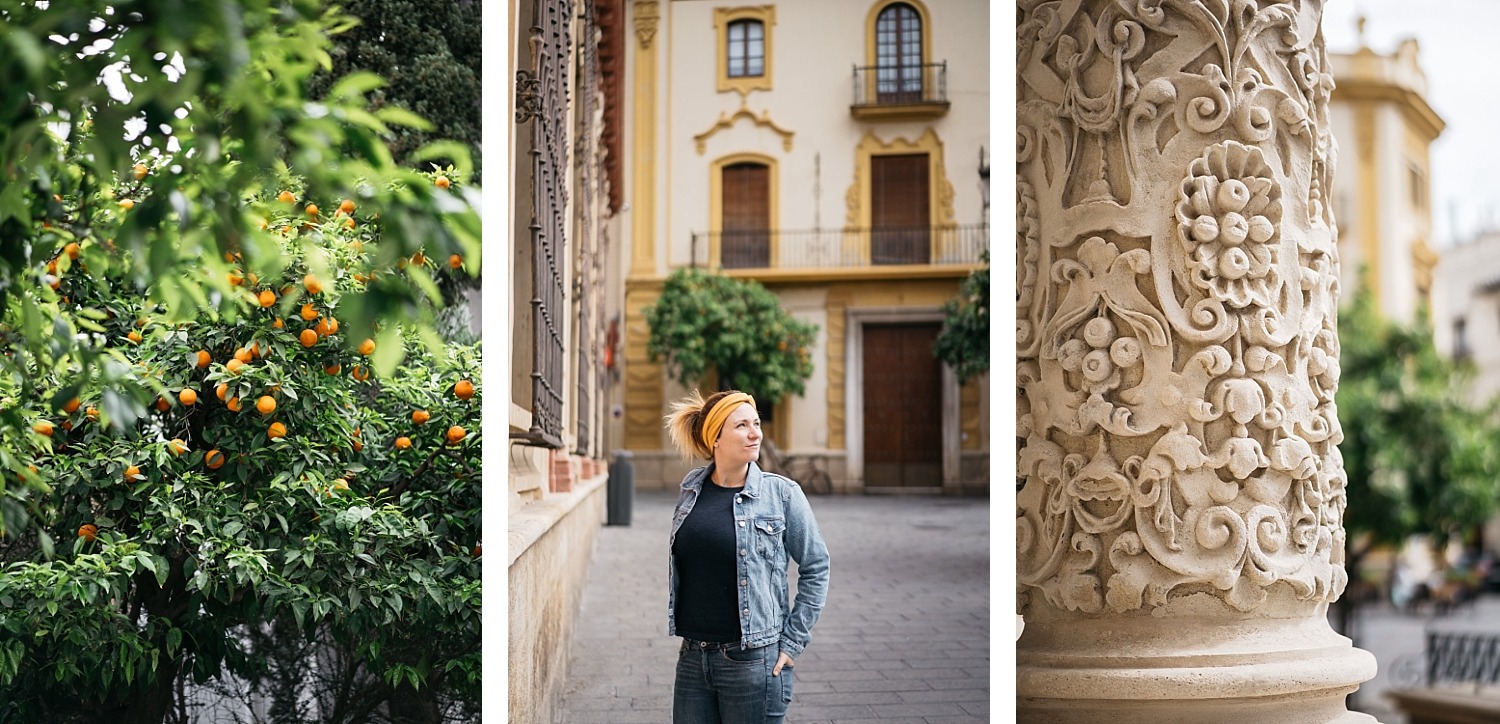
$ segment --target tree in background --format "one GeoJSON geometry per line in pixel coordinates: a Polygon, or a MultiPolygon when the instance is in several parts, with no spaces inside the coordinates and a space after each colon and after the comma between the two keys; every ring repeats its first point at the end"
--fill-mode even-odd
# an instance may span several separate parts
{"type": "Polygon", "coordinates": [[[980,255],[983,266],[970,273],[962,282],[958,296],[943,305],[944,320],[942,329],[934,344],[934,352],[939,360],[953,367],[960,385],[988,371],[989,357],[989,257],[987,250],[980,255]]]}
{"type": "Polygon", "coordinates": [[[270,707],[278,722],[425,722],[477,719],[480,666],[480,358],[478,346],[412,345],[413,354],[387,374],[374,369],[384,340],[413,332],[388,322],[374,338],[365,338],[344,320],[345,303],[370,290],[458,272],[462,258],[391,257],[377,227],[353,199],[329,199],[311,211],[302,195],[288,190],[284,200],[252,200],[284,270],[258,274],[239,253],[199,274],[221,276],[235,295],[255,300],[241,315],[187,319],[174,315],[120,259],[129,250],[105,240],[69,244],[50,260],[59,312],[84,332],[113,378],[148,392],[153,402],[140,407],[111,383],[79,379],[74,369],[17,353],[28,382],[0,377],[0,404],[26,419],[28,437],[4,449],[34,493],[26,502],[34,527],[7,526],[0,553],[0,721],[174,723],[213,702],[212,721],[249,720],[246,709],[225,708],[227,690],[270,707]]]}
{"type": "Polygon", "coordinates": [[[814,371],[809,352],[816,338],[817,326],[796,319],[781,307],[779,299],[759,283],[691,269],[679,269],[666,279],[660,299],[644,311],[650,330],[648,349],[652,361],[664,360],[670,374],[684,385],[697,385],[710,370],[717,373],[721,389],[737,389],[747,392],[768,407],[790,394],[802,395],[805,381],[814,371]]]}
{"type": "Polygon", "coordinates": [[[481,136],[481,7],[476,0],[436,2],[416,0],[350,0],[340,4],[341,10],[361,22],[336,36],[330,52],[331,68],[312,77],[308,95],[321,99],[340,78],[357,71],[372,72],[387,80],[387,85],[371,94],[372,105],[377,109],[388,105],[411,111],[433,123],[433,130],[398,128],[388,142],[396,163],[405,164],[415,151],[434,140],[451,139],[465,145],[475,162],[477,175],[481,136]]]}
{"type": "MultiPolygon", "coordinates": [[[[1412,534],[1429,534],[1439,551],[1454,537],[1461,538],[1484,524],[1496,511],[1500,487],[1500,431],[1493,404],[1477,404],[1471,400],[1467,370],[1437,353],[1425,314],[1413,326],[1402,326],[1380,316],[1370,294],[1361,288],[1339,316],[1339,359],[1314,361],[1330,368],[1338,380],[1336,399],[1343,438],[1338,448],[1344,459],[1348,503],[1345,515],[1347,570],[1356,574],[1367,553],[1379,546],[1399,546],[1412,534]]],[[[1358,596],[1346,595],[1340,599],[1341,630],[1348,631],[1358,596]]]]}
{"type": "MultiPolygon", "coordinates": [[[[0,329],[8,353],[0,357],[0,376],[15,383],[14,399],[62,404],[85,389],[101,389],[100,408],[118,429],[130,428],[151,401],[149,390],[117,363],[117,352],[98,340],[96,310],[78,310],[57,268],[60,254],[79,247],[92,275],[130,281],[170,319],[211,318],[231,322],[259,308],[229,282],[231,268],[275,279],[289,263],[283,243],[264,221],[279,212],[279,191],[286,190],[300,209],[312,199],[354,199],[367,226],[380,231],[377,263],[387,267],[422,250],[441,261],[459,255],[465,273],[479,273],[477,193],[460,183],[468,175],[469,155],[461,144],[439,143],[404,156],[410,164],[437,157],[457,159],[441,183],[395,162],[387,145],[401,128],[425,129],[426,122],[397,106],[370,109],[369,95],[381,89],[381,79],[367,72],[337,79],[315,103],[305,91],[314,72],[332,68],[330,37],[354,26],[349,16],[325,11],[316,0],[146,0],[122,5],[111,0],[71,0],[67,2],[11,3],[0,12],[0,162],[0,329]],[[65,373],[66,385],[46,390],[33,370],[65,373]]],[[[386,277],[347,292],[340,303],[341,318],[351,334],[381,342],[373,367],[391,373],[404,353],[406,339],[392,323],[377,335],[375,322],[404,320],[418,339],[437,345],[434,276],[415,266],[405,279],[386,277]]],[[[25,487],[15,485],[30,428],[20,406],[0,407],[0,531],[25,519],[25,487]]],[[[320,223],[333,215],[307,206],[306,223],[320,223]]]]}

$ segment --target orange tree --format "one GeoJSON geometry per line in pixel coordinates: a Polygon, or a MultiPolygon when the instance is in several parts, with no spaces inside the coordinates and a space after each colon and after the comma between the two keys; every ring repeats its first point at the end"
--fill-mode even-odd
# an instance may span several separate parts
{"type": "Polygon", "coordinates": [[[25,438],[1,449],[13,467],[6,474],[31,486],[25,512],[34,526],[10,525],[0,548],[0,721],[160,722],[199,701],[188,682],[258,681],[336,652],[350,662],[341,683],[310,678],[280,706],[316,706],[320,721],[377,721],[401,711],[477,711],[479,666],[479,347],[416,343],[391,324],[365,339],[341,315],[349,297],[399,285],[431,286],[433,278],[462,272],[462,259],[401,256],[388,263],[377,228],[352,204],[335,199],[313,214],[301,198],[249,202],[264,223],[264,250],[274,250],[280,271],[259,274],[238,255],[200,270],[205,290],[230,298],[235,313],[180,317],[149,295],[118,246],[88,239],[44,262],[58,280],[46,302],[83,333],[78,340],[110,374],[82,381],[66,359],[18,352],[11,364],[24,365],[31,385],[0,378],[0,403],[27,421],[25,438]],[[412,350],[404,364],[376,370],[382,347],[404,341],[412,350]],[[258,643],[269,630],[306,643],[298,655],[258,643]]]}
{"type": "MultiPolygon", "coordinates": [[[[95,341],[99,321],[75,314],[69,309],[71,264],[45,265],[67,249],[82,247],[80,261],[94,273],[119,278],[178,318],[236,314],[243,299],[227,286],[225,253],[237,253],[242,274],[277,277],[291,257],[258,223],[284,210],[264,186],[267,174],[295,168],[300,177],[289,190],[299,211],[311,200],[356,200],[361,224],[380,227],[382,265],[413,255],[421,247],[441,261],[456,253],[478,262],[479,226],[474,189],[438,186],[412,168],[442,158],[467,171],[470,155],[464,145],[438,142],[413,151],[404,133],[432,128],[408,110],[380,104],[381,80],[369,72],[330,78],[336,38],[359,21],[319,0],[70,0],[0,3],[0,178],[0,323],[7,355],[0,355],[0,375],[19,399],[100,389],[99,407],[117,424],[127,426],[150,399],[95,341]],[[36,369],[69,371],[64,385],[44,390],[36,369]],[[307,91],[314,75],[324,84],[314,100],[307,91]],[[400,163],[389,148],[399,140],[404,144],[400,163]],[[61,275],[61,294],[49,291],[61,275]],[[110,244],[126,253],[105,255],[110,244]]],[[[342,291],[341,319],[362,338],[371,335],[374,321],[402,319],[433,334],[437,322],[421,301],[427,292],[421,285],[383,283],[342,291]]],[[[25,470],[17,454],[29,433],[19,405],[0,405],[0,471],[25,470]]],[[[9,473],[0,477],[0,531],[22,519],[26,493],[9,473]]],[[[394,369],[401,340],[390,325],[376,367],[394,369]]],[[[328,203],[302,220],[320,224],[335,215],[328,203]]]]}
{"type": "Polygon", "coordinates": [[[698,384],[710,371],[717,372],[720,389],[740,389],[769,405],[789,395],[801,395],[813,369],[809,353],[817,334],[817,326],[797,319],[782,306],[778,297],[756,281],[688,268],[676,270],[666,279],[660,298],[644,311],[649,330],[648,352],[652,361],[662,360],[673,377],[688,386],[698,384]]]}

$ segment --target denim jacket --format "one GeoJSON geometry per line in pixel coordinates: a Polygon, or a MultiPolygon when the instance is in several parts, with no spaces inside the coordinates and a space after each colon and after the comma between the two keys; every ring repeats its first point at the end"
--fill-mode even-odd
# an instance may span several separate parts
{"type": "MultiPolygon", "coordinates": [[[[744,488],[735,495],[733,509],[736,522],[738,596],[743,647],[753,648],[779,641],[780,650],[796,659],[810,642],[810,630],[819,616],[826,597],[830,572],[830,558],[809,504],[798,484],[783,476],[764,472],[752,461],[744,488]],[[795,605],[789,605],[788,557],[798,563],[799,575],[795,605]]],[[[681,493],[674,513],[669,540],[669,552],[681,524],[693,508],[703,485],[713,470],[712,464],[692,470],[681,483],[681,493]]],[[[676,636],[675,609],[678,581],[675,557],[670,555],[668,634],[676,636]]]]}

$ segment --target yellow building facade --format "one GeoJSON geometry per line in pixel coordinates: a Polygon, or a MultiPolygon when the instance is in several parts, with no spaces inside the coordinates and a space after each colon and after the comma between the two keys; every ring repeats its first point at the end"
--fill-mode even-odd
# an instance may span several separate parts
{"type": "Polygon", "coordinates": [[[699,267],[759,281],[778,295],[788,312],[820,328],[812,354],[815,370],[802,395],[770,402],[769,434],[782,453],[811,460],[830,473],[835,491],[899,490],[988,491],[987,376],[962,386],[930,352],[948,302],[988,248],[989,5],[981,0],[841,0],[753,5],[695,0],[631,0],[624,117],[626,204],[621,213],[625,305],[619,350],[623,383],[607,433],[612,448],[632,451],[638,487],[674,487],[692,463],[677,458],[661,425],[668,404],[687,392],[648,356],[645,310],[656,301],[666,277],[680,267],[699,267]]]}
{"type": "Polygon", "coordinates": [[[1330,120],[1340,149],[1334,184],[1341,267],[1341,286],[1347,299],[1362,283],[1373,292],[1383,315],[1406,323],[1414,321],[1418,309],[1431,303],[1433,272],[1439,258],[1432,248],[1432,203],[1430,187],[1430,146],[1446,125],[1428,103],[1426,79],[1419,62],[1418,42],[1407,38],[1388,56],[1363,45],[1353,53],[1329,53],[1335,84],[1330,106],[1330,120]]]}

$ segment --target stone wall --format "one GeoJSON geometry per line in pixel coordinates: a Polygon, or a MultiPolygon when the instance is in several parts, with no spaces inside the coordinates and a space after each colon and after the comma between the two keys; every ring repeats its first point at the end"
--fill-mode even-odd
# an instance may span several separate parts
{"type": "Polygon", "coordinates": [[[571,492],[549,495],[545,499],[511,509],[508,540],[509,561],[508,656],[509,698],[508,721],[514,724],[551,723],[566,680],[566,668],[576,618],[599,528],[606,519],[606,473],[579,480],[571,492]]]}

